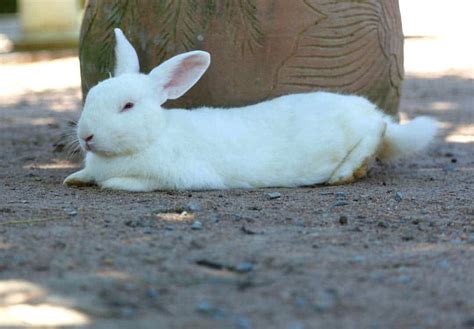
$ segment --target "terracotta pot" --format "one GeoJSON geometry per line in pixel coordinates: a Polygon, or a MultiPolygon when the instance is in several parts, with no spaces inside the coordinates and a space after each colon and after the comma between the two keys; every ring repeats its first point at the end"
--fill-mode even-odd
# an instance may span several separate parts
{"type": "Polygon", "coordinates": [[[80,55],[84,94],[97,82],[108,77],[113,68],[114,27],[121,27],[136,48],[140,58],[142,71],[147,72],[164,60],[178,53],[201,48],[211,53],[213,62],[207,74],[186,96],[168,105],[181,107],[210,106],[239,106],[257,102],[283,94],[319,90],[327,90],[365,95],[389,114],[396,114],[399,101],[401,84],[403,77],[403,38],[398,0],[341,0],[337,1],[317,0],[164,0],[152,0],[144,2],[121,0],[112,2],[89,0],[82,27],[80,55]]]}

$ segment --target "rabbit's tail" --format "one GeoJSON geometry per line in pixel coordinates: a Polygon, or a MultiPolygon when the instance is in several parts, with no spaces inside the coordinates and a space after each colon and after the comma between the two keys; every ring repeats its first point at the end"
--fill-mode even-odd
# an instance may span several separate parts
{"type": "Polygon", "coordinates": [[[437,124],[435,120],[427,117],[419,117],[406,124],[400,125],[390,120],[387,120],[387,127],[382,145],[377,156],[380,160],[389,162],[397,159],[406,156],[416,153],[427,147],[429,143],[433,140],[437,130],[437,124]]]}

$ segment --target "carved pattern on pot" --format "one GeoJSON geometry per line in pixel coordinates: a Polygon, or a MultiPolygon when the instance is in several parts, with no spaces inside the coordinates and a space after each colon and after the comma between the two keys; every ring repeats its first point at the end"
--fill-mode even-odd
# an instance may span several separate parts
{"type": "Polygon", "coordinates": [[[163,61],[178,53],[198,49],[209,51],[213,57],[213,64],[199,83],[180,99],[166,104],[167,106],[190,108],[203,105],[224,107],[247,105],[284,94],[317,90],[328,90],[365,95],[388,113],[396,115],[403,76],[403,39],[398,0],[182,0],[117,0],[113,2],[94,0],[89,0],[82,25],[80,54],[83,89],[84,95],[99,81],[107,78],[114,65],[114,49],[113,27],[121,27],[137,51],[143,72],[147,72],[163,61]]]}
{"type": "Polygon", "coordinates": [[[297,37],[291,55],[285,60],[277,71],[274,84],[274,93],[279,94],[290,92],[302,92],[311,89],[327,89],[335,91],[368,94],[373,101],[383,102],[378,98],[386,96],[375,93],[370,96],[370,90],[375,88],[378,83],[389,74],[390,88],[399,96],[400,85],[403,78],[403,58],[398,56],[402,51],[403,44],[398,37],[394,37],[394,30],[401,34],[401,25],[393,26],[393,17],[398,7],[391,2],[373,0],[360,2],[349,1],[336,1],[304,0],[307,7],[312,10],[317,18],[313,24],[305,28],[297,37]],[[387,59],[391,65],[386,65],[387,59]]]}

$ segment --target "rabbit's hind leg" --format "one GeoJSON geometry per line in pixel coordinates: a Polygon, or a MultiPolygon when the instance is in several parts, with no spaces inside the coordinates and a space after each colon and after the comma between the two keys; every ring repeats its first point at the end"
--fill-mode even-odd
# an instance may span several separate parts
{"type": "Polygon", "coordinates": [[[333,173],[327,182],[328,185],[333,185],[350,184],[357,180],[366,176],[367,171],[370,160],[374,158],[377,151],[382,142],[385,131],[385,124],[380,127],[380,130],[375,133],[364,136],[348,153],[333,173]]]}

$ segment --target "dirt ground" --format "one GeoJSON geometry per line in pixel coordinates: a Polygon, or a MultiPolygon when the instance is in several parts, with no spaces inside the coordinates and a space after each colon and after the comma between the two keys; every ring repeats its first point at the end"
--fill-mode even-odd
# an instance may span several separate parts
{"type": "Polygon", "coordinates": [[[401,109],[403,119],[425,114],[438,118],[442,128],[435,142],[425,154],[390,165],[375,164],[366,179],[352,185],[331,187],[193,192],[159,192],[140,194],[105,191],[95,188],[68,188],[61,184],[66,175],[76,170],[80,164],[67,160],[67,153],[58,142],[62,133],[69,129],[68,120],[76,120],[80,112],[80,90],[74,82],[48,89],[17,89],[0,95],[0,327],[28,327],[61,328],[69,325],[90,328],[269,328],[295,329],[314,328],[474,328],[474,206],[473,202],[474,164],[474,87],[472,76],[448,71],[434,75],[414,73],[407,76],[401,109]]]}

